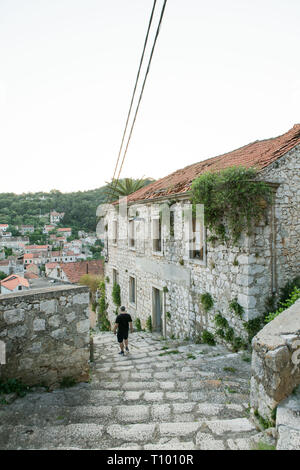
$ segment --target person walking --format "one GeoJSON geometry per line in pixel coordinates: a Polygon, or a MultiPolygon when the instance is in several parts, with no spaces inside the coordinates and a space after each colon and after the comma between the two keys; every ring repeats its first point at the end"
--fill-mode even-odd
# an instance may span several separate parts
{"type": "Polygon", "coordinates": [[[113,329],[114,334],[117,334],[117,339],[121,350],[119,354],[124,356],[124,346],[125,344],[126,351],[129,352],[128,344],[128,340],[129,326],[131,334],[133,332],[132,319],[130,315],[126,311],[126,310],[124,306],[123,305],[120,309],[120,314],[118,314],[115,321],[114,330],[113,329]]]}

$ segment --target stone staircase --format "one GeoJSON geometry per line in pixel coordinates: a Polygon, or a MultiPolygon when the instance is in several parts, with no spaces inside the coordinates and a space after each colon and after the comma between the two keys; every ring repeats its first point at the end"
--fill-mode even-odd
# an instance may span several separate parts
{"type": "Polygon", "coordinates": [[[176,340],[164,340],[158,335],[141,332],[130,335],[130,353],[124,357],[119,357],[116,337],[111,333],[99,333],[94,336],[94,362],[91,366],[91,382],[49,392],[38,389],[8,405],[0,405],[0,449],[97,449],[192,450],[253,449],[260,445],[275,445],[274,439],[269,434],[258,432],[249,419],[249,395],[250,363],[246,353],[231,353],[222,346],[211,346],[176,340]]]}

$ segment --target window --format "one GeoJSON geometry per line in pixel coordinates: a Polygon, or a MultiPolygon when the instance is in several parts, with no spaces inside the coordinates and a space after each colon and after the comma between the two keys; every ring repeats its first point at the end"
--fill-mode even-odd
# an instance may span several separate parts
{"type": "Polygon", "coordinates": [[[112,270],[113,281],[113,285],[115,284],[119,284],[119,274],[117,270],[115,269],[112,270]]]}
{"type": "Polygon", "coordinates": [[[136,302],[136,280],[134,277],[130,276],[129,279],[129,302],[135,304],[136,302]]]}
{"type": "Polygon", "coordinates": [[[129,248],[135,248],[135,233],[134,220],[129,220],[129,248]]]}
{"type": "Polygon", "coordinates": [[[118,223],[115,219],[113,222],[112,229],[113,229],[112,238],[112,242],[115,246],[117,244],[118,236],[118,223]]]}
{"type": "Polygon", "coordinates": [[[192,218],[192,234],[190,244],[190,249],[189,254],[191,259],[199,260],[204,262],[204,258],[205,252],[204,254],[205,245],[204,247],[205,235],[205,230],[203,222],[200,218],[196,218],[194,215],[192,218]]]}
{"type": "Polygon", "coordinates": [[[162,246],[161,239],[161,222],[160,218],[155,218],[157,219],[153,219],[153,226],[152,224],[153,230],[153,251],[156,252],[161,252],[161,244],[162,246]]]}
{"type": "Polygon", "coordinates": [[[170,210],[170,237],[174,237],[175,227],[174,229],[175,224],[174,215],[174,210],[170,210]]]}

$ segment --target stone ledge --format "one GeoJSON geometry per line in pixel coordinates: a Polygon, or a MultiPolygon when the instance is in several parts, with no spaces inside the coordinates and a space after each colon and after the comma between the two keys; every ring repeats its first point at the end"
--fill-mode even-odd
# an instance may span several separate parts
{"type": "Polygon", "coordinates": [[[300,383],[300,298],[296,303],[276,317],[273,321],[267,324],[253,339],[252,370],[250,403],[253,411],[257,411],[262,418],[274,424],[274,410],[280,402],[289,396],[292,392],[300,383]]]}
{"type": "Polygon", "coordinates": [[[89,292],[89,288],[87,286],[71,285],[59,285],[61,286],[50,287],[48,288],[34,289],[27,291],[23,291],[19,293],[5,294],[0,295],[0,307],[2,301],[8,302],[10,301],[14,302],[14,299],[17,298],[21,301],[22,297],[26,298],[26,301],[28,301],[30,297],[38,296],[41,297],[52,297],[57,296],[57,292],[60,292],[62,296],[65,291],[67,294],[72,293],[75,289],[77,293],[84,293],[89,292]]]}

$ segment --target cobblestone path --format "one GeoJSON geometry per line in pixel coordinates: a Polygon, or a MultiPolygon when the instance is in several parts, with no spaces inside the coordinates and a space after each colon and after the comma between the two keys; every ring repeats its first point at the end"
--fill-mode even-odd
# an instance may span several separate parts
{"type": "Polygon", "coordinates": [[[250,368],[249,354],[243,352],[232,353],[220,346],[211,346],[176,340],[165,340],[154,334],[140,332],[130,335],[130,354],[120,358],[116,337],[111,333],[99,333],[94,336],[95,351],[90,383],[78,384],[71,388],[59,389],[49,393],[39,390],[30,393],[9,405],[0,405],[0,449],[143,449],[147,450],[242,449],[256,448],[258,442],[273,444],[271,437],[257,431],[248,417],[250,368]]]}

